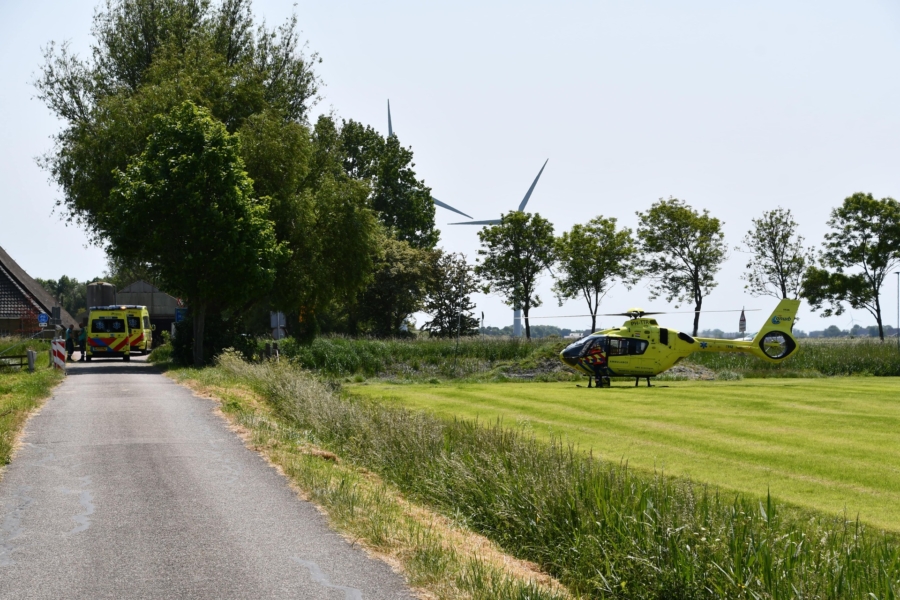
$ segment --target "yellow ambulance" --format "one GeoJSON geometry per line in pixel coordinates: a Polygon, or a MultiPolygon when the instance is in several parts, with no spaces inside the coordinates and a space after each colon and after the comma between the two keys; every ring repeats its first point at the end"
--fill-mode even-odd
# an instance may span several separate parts
{"type": "Polygon", "coordinates": [[[116,358],[121,357],[125,361],[129,361],[131,351],[129,330],[126,311],[117,306],[90,307],[88,322],[88,329],[86,341],[86,360],[90,361],[94,358],[116,358]]]}
{"type": "Polygon", "coordinates": [[[126,311],[128,325],[130,332],[130,348],[132,353],[139,353],[142,355],[149,353],[152,348],[152,333],[155,327],[151,325],[148,310],[146,306],[138,305],[124,305],[119,307],[126,311]]]}

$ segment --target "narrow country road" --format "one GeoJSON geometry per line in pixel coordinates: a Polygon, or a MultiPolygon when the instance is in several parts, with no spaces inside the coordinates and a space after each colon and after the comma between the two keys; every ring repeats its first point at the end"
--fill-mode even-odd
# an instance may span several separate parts
{"type": "Polygon", "coordinates": [[[214,402],[200,398],[163,376],[139,358],[130,363],[97,361],[72,365],[67,378],[27,426],[22,446],[0,481],[0,598],[81,598],[316,599],[341,600],[412,599],[403,578],[329,530],[323,518],[311,504],[301,501],[278,473],[240,440],[214,412],[214,402]]]}

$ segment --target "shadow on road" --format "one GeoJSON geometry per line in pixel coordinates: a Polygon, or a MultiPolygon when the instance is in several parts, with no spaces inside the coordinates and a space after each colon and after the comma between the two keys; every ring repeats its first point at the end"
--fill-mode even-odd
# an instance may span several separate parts
{"type": "Polygon", "coordinates": [[[137,356],[127,363],[120,358],[98,359],[96,358],[90,362],[80,362],[68,363],[67,370],[68,375],[124,374],[142,374],[161,373],[160,369],[148,362],[145,356],[137,356]]]}

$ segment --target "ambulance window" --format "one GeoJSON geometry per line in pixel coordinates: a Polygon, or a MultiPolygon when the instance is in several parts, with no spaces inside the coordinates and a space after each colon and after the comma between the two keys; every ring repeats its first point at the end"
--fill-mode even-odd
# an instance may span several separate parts
{"type": "Polygon", "coordinates": [[[127,319],[129,328],[134,329],[139,329],[140,327],[140,320],[138,317],[132,316],[128,316],[127,319]]]}
{"type": "Polygon", "coordinates": [[[647,340],[637,339],[628,339],[629,345],[629,354],[634,355],[641,355],[646,351],[648,344],[647,340]]]}
{"type": "Polygon", "coordinates": [[[125,325],[124,321],[122,319],[102,318],[92,320],[91,325],[91,331],[94,333],[120,333],[124,331],[125,325]]]}
{"type": "Polygon", "coordinates": [[[143,319],[143,328],[146,329],[150,329],[151,326],[150,321],[148,316],[144,316],[143,319]]]}

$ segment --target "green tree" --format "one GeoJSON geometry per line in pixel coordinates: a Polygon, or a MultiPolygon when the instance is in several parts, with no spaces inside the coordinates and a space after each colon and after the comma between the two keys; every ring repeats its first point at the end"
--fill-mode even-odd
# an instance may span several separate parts
{"type": "Polygon", "coordinates": [[[484,283],[484,293],[497,293],[503,296],[506,305],[522,309],[525,320],[526,339],[531,339],[529,316],[530,308],[541,306],[541,299],[536,293],[536,286],[540,274],[551,266],[555,259],[555,241],[552,224],[538,214],[511,211],[503,216],[500,224],[482,228],[478,233],[482,248],[477,252],[482,258],[474,270],[484,283]]]}
{"type": "Polygon", "coordinates": [[[427,295],[422,310],[431,316],[431,320],[424,325],[423,329],[429,331],[434,337],[451,337],[457,335],[468,336],[477,335],[479,322],[473,313],[475,306],[471,299],[471,294],[478,291],[478,281],[471,266],[467,264],[465,255],[452,253],[441,253],[434,266],[433,272],[427,287],[427,295]]]}
{"type": "Polygon", "coordinates": [[[44,64],[35,82],[39,96],[64,124],[53,150],[40,161],[64,193],[59,203],[68,219],[83,223],[96,242],[101,243],[115,224],[111,219],[110,193],[117,183],[113,173],[126,168],[129,162],[143,151],[156,114],[165,114],[187,100],[206,107],[233,132],[250,116],[269,109],[285,122],[303,122],[311,105],[316,101],[319,82],[311,67],[318,56],[306,57],[298,38],[296,16],[272,31],[254,24],[248,0],[226,0],[215,5],[202,0],[109,0],[95,14],[90,59],[82,60],[72,54],[67,43],[47,47],[44,64]]]}
{"type": "Polygon", "coordinates": [[[884,330],[879,293],[885,279],[890,272],[900,267],[900,203],[891,198],[876,200],[871,194],[856,193],[844,200],[842,205],[832,210],[828,224],[832,231],[826,234],[820,259],[821,267],[812,267],[807,271],[801,294],[817,310],[823,310],[822,317],[843,314],[845,303],[854,309],[866,309],[876,320],[880,339],[884,341],[884,330]],[[846,273],[854,269],[856,273],[846,273]]]}
{"type": "Polygon", "coordinates": [[[36,281],[57,301],[61,307],[74,317],[76,317],[80,311],[84,311],[87,307],[86,288],[87,284],[100,281],[99,277],[85,282],[81,282],[77,279],[63,275],[57,280],[36,278],[36,281]]]}
{"type": "MultiPolygon", "coordinates": [[[[65,122],[54,149],[40,161],[64,192],[60,205],[68,219],[83,223],[96,243],[110,246],[119,226],[117,208],[110,195],[117,183],[113,173],[124,170],[144,151],[155,126],[155,115],[167,114],[187,100],[206,109],[231,132],[242,136],[241,155],[258,197],[268,197],[277,240],[284,248],[276,267],[279,284],[267,298],[259,287],[240,310],[248,310],[253,302],[275,309],[312,314],[335,300],[353,298],[371,278],[378,228],[374,213],[368,206],[369,185],[344,173],[339,131],[331,118],[321,116],[312,129],[307,122],[308,109],[316,102],[319,81],[312,69],[317,55],[306,56],[298,37],[296,16],[277,29],[255,25],[249,0],[227,0],[214,4],[201,0],[108,0],[96,15],[93,30],[96,38],[89,61],[72,56],[66,45],[48,48],[44,66],[36,82],[39,97],[65,122]]],[[[142,258],[129,267],[143,271],[159,267],[142,258]]]]}
{"type": "Polygon", "coordinates": [[[802,288],[804,275],[813,260],[812,252],[803,246],[804,238],[797,233],[797,225],[789,209],[779,208],[764,212],[761,218],[752,220],[752,226],[743,239],[744,246],[735,249],[750,253],[751,256],[746,266],[747,271],[740,277],[747,282],[745,289],[755,296],[769,295],[778,298],[798,298],[802,288]]]}
{"type": "Polygon", "coordinates": [[[185,299],[191,309],[193,326],[193,361],[198,367],[204,362],[203,343],[206,311],[219,312],[237,308],[273,283],[281,248],[276,241],[266,202],[253,197],[252,183],[243,168],[238,137],[230,134],[222,123],[212,118],[208,110],[187,102],[169,114],[158,116],[145,151],[122,172],[115,174],[119,185],[111,192],[118,226],[109,233],[112,256],[125,261],[146,260],[152,272],[168,291],[185,299]]]}
{"type": "Polygon", "coordinates": [[[425,295],[427,282],[431,276],[435,255],[433,251],[415,248],[407,242],[384,235],[382,242],[382,254],[377,258],[372,282],[362,294],[358,307],[361,320],[369,331],[378,336],[394,336],[401,334],[401,327],[413,313],[421,309],[425,295]]]}
{"type": "Polygon", "coordinates": [[[697,335],[703,300],[717,284],[714,278],[726,256],[726,247],[720,221],[709,215],[707,209],[701,214],[679,199],[669,197],[668,201],[660,198],[646,213],[636,212],[640,220],[637,234],[642,246],[641,266],[644,272],[652,278],[651,298],[664,296],[669,303],[675,298],[679,302],[693,301],[695,313],[693,324],[693,336],[697,335]]]}
{"type": "Polygon", "coordinates": [[[376,215],[368,206],[369,187],[365,182],[350,178],[341,167],[342,156],[334,122],[328,117],[320,117],[312,133],[302,124],[284,123],[270,112],[251,116],[241,128],[242,154],[250,172],[258,175],[257,193],[270,198],[270,212],[277,238],[287,248],[278,265],[277,285],[272,294],[272,306],[279,310],[314,315],[336,300],[352,299],[371,279],[380,239],[376,215]]]}
{"type": "Polygon", "coordinates": [[[341,142],[344,154],[344,168],[351,177],[368,181],[371,185],[370,205],[377,213],[381,221],[393,237],[410,243],[413,247],[431,249],[436,246],[440,233],[435,227],[435,206],[431,197],[431,190],[421,181],[416,179],[412,149],[402,147],[396,135],[384,138],[372,128],[351,120],[344,122],[341,131],[341,142]]]}
{"type": "Polygon", "coordinates": [[[638,278],[635,262],[637,252],[631,230],[627,228],[616,230],[616,218],[605,218],[597,216],[584,225],[576,224],[569,232],[565,232],[556,240],[556,253],[559,274],[554,287],[561,307],[565,299],[581,297],[586,301],[592,318],[591,332],[596,330],[596,318],[600,302],[617,280],[629,286],[638,278]]]}

